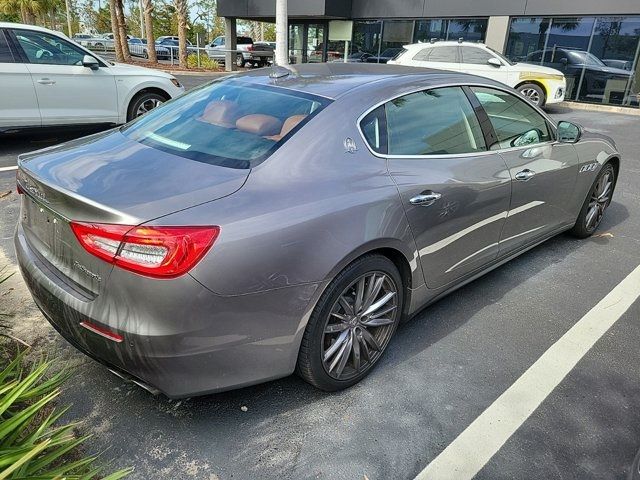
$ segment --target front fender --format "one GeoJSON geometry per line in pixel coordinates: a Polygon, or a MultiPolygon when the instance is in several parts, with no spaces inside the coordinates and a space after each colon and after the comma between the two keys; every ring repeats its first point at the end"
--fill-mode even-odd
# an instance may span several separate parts
{"type": "Polygon", "coordinates": [[[127,117],[127,110],[132,99],[141,91],[149,88],[153,88],[161,90],[167,94],[170,98],[174,98],[184,93],[184,88],[179,88],[172,84],[170,80],[161,78],[155,79],[147,79],[141,80],[140,77],[117,77],[116,82],[118,93],[118,98],[121,99],[119,106],[119,123],[126,123],[127,117]]]}

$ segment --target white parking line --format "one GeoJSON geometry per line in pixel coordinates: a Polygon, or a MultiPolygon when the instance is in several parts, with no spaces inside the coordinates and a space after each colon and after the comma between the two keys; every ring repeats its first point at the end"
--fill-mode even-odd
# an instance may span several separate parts
{"type": "Polygon", "coordinates": [[[417,476],[415,480],[435,480],[448,479],[463,480],[473,478],[538,407],[593,346],[640,296],[640,265],[594,307],[541,356],[529,369],[478,417],[417,476]]]}
{"type": "Polygon", "coordinates": [[[17,170],[18,167],[16,166],[10,166],[8,167],[0,167],[0,172],[10,171],[17,170]]]}

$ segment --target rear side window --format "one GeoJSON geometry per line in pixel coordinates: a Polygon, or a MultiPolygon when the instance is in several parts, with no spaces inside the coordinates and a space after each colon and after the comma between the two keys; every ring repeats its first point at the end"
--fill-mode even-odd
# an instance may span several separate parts
{"type": "Polygon", "coordinates": [[[249,37],[237,37],[237,44],[240,45],[246,45],[253,44],[253,40],[249,37]]]}
{"type": "Polygon", "coordinates": [[[205,85],[157,108],[124,127],[121,131],[131,139],[152,147],[180,156],[207,163],[234,168],[251,168],[265,159],[284,143],[293,133],[325,107],[330,101],[326,99],[287,89],[248,84],[232,80],[224,80],[205,85]]]}
{"type": "Polygon", "coordinates": [[[460,87],[449,87],[413,93],[393,100],[386,104],[386,117],[388,133],[388,154],[401,156],[426,155],[461,154],[486,151],[484,139],[481,128],[471,104],[460,87]]]}
{"type": "Polygon", "coordinates": [[[7,40],[6,40],[4,31],[0,30],[0,63],[13,63],[14,59],[11,51],[8,44],[7,40]]]}
{"type": "Polygon", "coordinates": [[[373,151],[383,154],[387,153],[387,130],[384,106],[380,106],[365,116],[360,123],[361,130],[367,142],[373,151]]]}
{"type": "Polygon", "coordinates": [[[463,46],[461,49],[462,63],[469,64],[474,64],[483,65],[487,64],[488,60],[495,57],[490,53],[483,49],[478,47],[463,46]]]}
{"type": "Polygon", "coordinates": [[[498,139],[498,143],[490,146],[491,150],[519,147],[523,147],[549,141],[552,139],[546,119],[523,99],[509,93],[485,87],[471,87],[488,116],[498,139]]]}
{"type": "Polygon", "coordinates": [[[429,56],[429,61],[433,62],[454,63],[458,63],[457,57],[458,47],[454,46],[447,46],[445,47],[434,47],[431,52],[429,56]]]}
{"type": "Polygon", "coordinates": [[[418,61],[428,61],[429,59],[430,54],[433,49],[431,48],[423,48],[423,49],[418,52],[418,53],[414,55],[413,60],[418,61]]]}

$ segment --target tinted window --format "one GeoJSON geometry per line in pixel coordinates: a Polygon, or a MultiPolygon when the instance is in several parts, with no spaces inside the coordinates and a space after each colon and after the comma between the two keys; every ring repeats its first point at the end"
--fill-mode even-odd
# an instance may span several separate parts
{"type": "Polygon", "coordinates": [[[395,155],[460,154],[486,150],[481,129],[472,107],[461,88],[452,87],[419,92],[395,99],[386,104],[389,153],[395,155]]]}
{"type": "Polygon", "coordinates": [[[489,59],[495,58],[492,54],[481,48],[475,47],[465,46],[461,47],[462,63],[469,64],[473,64],[486,65],[489,59]]]}
{"type": "Polygon", "coordinates": [[[13,63],[14,59],[12,54],[9,48],[7,41],[6,41],[4,32],[0,29],[0,63],[13,63]]]}
{"type": "Polygon", "coordinates": [[[13,30],[14,33],[29,62],[35,64],[72,65],[81,65],[85,52],[68,42],[58,37],[42,32],[22,30],[13,30]]]}
{"type": "Polygon", "coordinates": [[[212,83],[192,91],[163,106],[157,108],[122,129],[123,133],[130,138],[143,144],[181,156],[208,163],[236,168],[250,168],[267,157],[289,138],[289,134],[316,114],[329,102],[325,99],[279,88],[247,85],[231,80],[225,80],[212,83]]]}
{"type": "Polygon", "coordinates": [[[549,141],[551,137],[546,119],[523,99],[511,94],[501,91],[487,88],[471,87],[487,114],[498,138],[498,142],[490,147],[492,150],[523,146],[549,141]]]}
{"type": "Polygon", "coordinates": [[[429,56],[429,61],[434,62],[457,63],[457,55],[458,47],[452,46],[450,47],[434,47],[431,52],[429,56]]]}
{"type": "Polygon", "coordinates": [[[253,44],[253,40],[249,37],[237,37],[237,44],[240,45],[244,45],[253,44]]]}
{"type": "Polygon", "coordinates": [[[387,131],[384,106],[381,106],[369,113],[360,123],[361,129],[365,138],[371,149],[378,153],[387,153],[387,131]]]}
{"type": "Polygon", "coordinates": [[[432,48],[423,48],[423,49],[418,52],[418,53],[414,55],[413,60],[418,61],[428,61],[432,48]]]}

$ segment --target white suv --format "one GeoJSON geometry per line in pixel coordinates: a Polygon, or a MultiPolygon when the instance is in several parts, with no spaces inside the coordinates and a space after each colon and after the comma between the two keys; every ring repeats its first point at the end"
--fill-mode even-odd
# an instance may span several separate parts
{"type": "Polygon", "coordinates": [[[388,63],[402,65],[424,67],[468,73],[492,79],[503,83],[517,90],[537,106],[563,102],[566,90],[566,79],[560,71],[538,65],[522,63],[513,63],[505,57],[483,44],[467,42],[457,42],[444,41],[432,43],[421,43],[406,45],[401,53],[388,63]]]}
{"type": "Polygon", "coordinates": [[[86,124],[122,124],[140,115],[162,103],[183,93],[184,88],[175,77],[162,71],[120,64],[112,64],[70,40],[65,35],[43,28],[0,21],[0,123],[0,132],[32,127],[86,124]]]}

